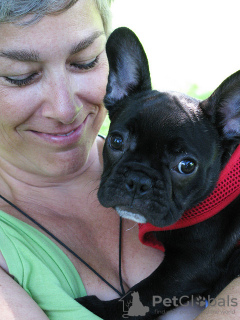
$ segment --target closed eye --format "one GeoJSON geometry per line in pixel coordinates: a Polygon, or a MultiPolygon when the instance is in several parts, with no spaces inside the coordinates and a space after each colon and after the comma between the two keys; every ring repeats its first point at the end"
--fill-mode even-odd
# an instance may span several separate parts
{"type": "Polygon", "coordinates": [[[95,64],[96,66],[99,60],[99,54],[98,56],[89,62],[85,63],[72,63],[70,64],[71,66],[80,70],[89,70],[95,67],[95,64]]]}
{"type": "MultiPolygon", "coordinates": [[[[41,74],[36,72],[34,73],[25,75],[21,75],[5,77],[4,78],[6,81],[16,86],[20,87],[29,85],[34,82],[37,77],[41,74]]],[[[99,56],[97,56],[97,57],[90,61],[91,62],[83,63],[71,63],[70,65],[78,70],[83,70],[83,71],[92,69],[98,64],[99,60],[99,56]]]]}
{"type": "Polygon", "coordinates": [[[34,81],[37,76],[39,76],[39,73],[32,73],[32,74],[25,76],[27,75],[21,75],[8,77],[4,77],[5,80],[14,85],[21,87],[21,86],[25,86],[30,84],[34,81]]]}

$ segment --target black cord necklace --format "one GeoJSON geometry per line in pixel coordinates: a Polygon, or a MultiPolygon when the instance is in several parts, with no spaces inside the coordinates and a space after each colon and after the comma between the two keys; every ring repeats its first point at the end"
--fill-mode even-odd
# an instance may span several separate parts
{"type": "Polygon", "coordinates": [[[34,219],[15,205],[1,195],[0,196],[1,200],[2,199],[10,205],[36,225],[50,236],[62,246],[66,249],[74,256],[80,261],[88,268],[105,283],[112,289],[121,297],[125,295],[125,291],[123,285],[122,274],[121,269],[121,261],[122,241],[122,219],[120,216],[119,233],[119,277],[120,285],[122,292],[121,292],[114,287],[93,268],[85,261],[71,249],[53,234],[44,227],[34,219]]]}

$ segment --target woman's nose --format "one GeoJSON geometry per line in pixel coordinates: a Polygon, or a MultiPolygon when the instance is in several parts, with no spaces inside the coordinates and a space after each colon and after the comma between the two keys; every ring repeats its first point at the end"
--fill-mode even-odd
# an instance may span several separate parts
{"type": "Polygon", "coordinates": [[[42,107],[42,115],[45,117],[54,119],[64,124],[68,124],[73,123],[83,106],[81,101],[79,99],[74,93],[74,89],[70,82],[65,79],[55,81],[48,86],[48,90],[46,90],[46,95],[44,103],[42,107]]]}

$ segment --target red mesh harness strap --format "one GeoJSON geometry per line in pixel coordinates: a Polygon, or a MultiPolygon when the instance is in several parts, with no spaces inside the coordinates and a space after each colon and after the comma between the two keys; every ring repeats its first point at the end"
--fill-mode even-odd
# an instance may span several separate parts
{"type": "Polygon", "coordinates": [[[152,233],[152,232],[157,231],[162,231],[173,230],[177,229],[184,228],[194,225],[210,218],[222,210],[227,206],[235,199],[240,195],[240,144],[231,157],[229,161],[222,171],[216,186],[212,193],[203,201],[199,204],[193,208],[184,212],[182,218],[175,223],[171,225],[166,227],[160,228],[154,226],[149,223],[143,224],[139,224],[139,237],[141,242],[149,246],[157,248],[164,251],[163,245],[156,240],[152,233]]]}

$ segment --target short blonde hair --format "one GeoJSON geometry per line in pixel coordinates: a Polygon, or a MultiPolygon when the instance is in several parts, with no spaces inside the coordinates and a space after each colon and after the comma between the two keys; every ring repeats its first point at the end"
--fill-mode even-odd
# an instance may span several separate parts
{"type": "MultiPolygon", "coordinates": [[[[33,14],[33,18],[24,23],[25,25],[33,23],[39,21],[42,17],[46,15],[57,14],[62,12],[68,9],[80,0],[23,0],[0,0],[0,23],[5,23],[9,22],[14,23],[18,23],[21,18],[23,18],[29,14],[33,14]]],[[[113,0],[94,0],[101,16],[106,35],[109,35],[111,27],[111,16],[110,7],[113,0]]]]}

